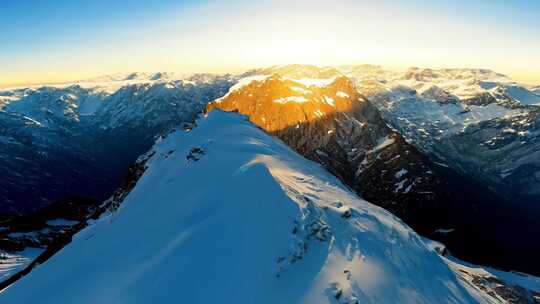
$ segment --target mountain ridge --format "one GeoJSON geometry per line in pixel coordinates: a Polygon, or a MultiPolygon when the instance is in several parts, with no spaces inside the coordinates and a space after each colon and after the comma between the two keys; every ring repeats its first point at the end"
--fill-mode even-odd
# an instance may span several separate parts
{"type": "Polygon", "coordinates": [[[131,303],[178,300],[197,303],[226,299],[241,303],[273,303],[286,301],[295,303],[390,302],[428,303],[443,301],[454,303],[496,302],[518,295],[516,299],[527,299],[530,295],[509,285],[501,285],[500,289],[492,289],[480,280],[488,279],[506,283],[491,274],[462,266],[441,257],[407,226],[386,211],[361,200],[347,190],[339,181],[315,164],[304,159],[236,114],[213,111],[190,132],[178,131],[170,134],[153,148],[144,173],[118,210],[102,218],[76,235],[72,243],[2,293],[0,303],[32,303],[38,297],[42,303],[56,303],[60,299],[70,302],[85,303],[127,301],[131,303]],[[209,178],[215,181],[207,184],[199,183],[200,178],[209,178]],[[176,284],[178,277],[191,278],[180,285],[176,284]],[[108,262],[108,267],[97,261],[96,255],[108,262]],[[116,284],[103,284],[104,276],[116,284]],[[176,194],[181,188],[181,201],[176,194]]]}
{"type": "MultiPolygon", "coordinates": [[[[23,155],[6,163],[8,172],[23,172],[12,165],[23,164],[26,158],[41,159],[59,168],[72,169],[64,163],[77,164],[72,174],[87,174],[92,177],[100,177],[103,173],[93,174],[90,170],[96,163],[78,163],[81,159],[93,161],[87,152],[104,144],[119,148],[117,153],[106,155],[112,159],[126,159],[124,169],[153,143],[156,136],[184,126],[191,130],[193,119],[205,108],[208,101],[234,99],[240,97],[253,100],[255,96],[261,101],[271,101],[274,109],[267,118],[276,117],[273,133],[309,158],[320,163],[353,188],[361,189],[365,198],[395,212],[403,212],[399,207],[407,205],[406,196],[415,189],[420,192],[415,177],[441,175],[443,179],[468,181],[459,160],[454,164],[446,158],[431,154],[424,136],[429,133],[434,138],[441,138],[440,130],[454,134],[464,131],[468,142],[477,142],[477,134],[484,129],[493,148],[508,147],[508,157],[517,152],[525,156],[523,147],[534,147],[535,121],[535,106],[524,105],[500,89],[515,86],[512,82],[499,85],[487,78],[480,81],[473,78],[459,79],[453,84],[440,77],[437,83],[419,81],[404,83],[402,74],[387,71],[377,66],[352,66],[320,69],[314,66],[293,65],[254,70],[238,75],[223,75],[197,74],[176,79],[175,75],[137,74],[140,79],[111,81],[98,83],[92,82],[14,90],[0,90],[0,130],[7,131],[8,136],[0,136],[0,161],[6,158],[6,149],[36,147],[42,156],[23,155]],[[431,129],[422,124],[435,122],[438,118],[424,107],[415,108],[428,114],[418,122],[409,117],[410,125],[394,119],[396,108],[401,102],[455,110],[446,112],[457,124],[437,124],[431,129]],[[88,130],[98,130],[107,141],[96,139],[78,147],[70,146],[68,138],[84,136],[88,130]],[[81,125],[99,115],[105,123],[74,132],[70,125],[81,125]],[[126,148],[125,141],[139,142],[143,136],[147,139],[135,149],[130,161],[122,151],[126,148]],[[257,86],[262,80],[276,83],[268,88],[270,98],[257,86]],[[429,154],[431,159],[401,157],[407,151],[413,155],[429,154]],[[508,144],[524,138],[531,140],[519,148],[508,144]],[[294,136],[297,127],[310,136],[294,136]],[[430,163],[429,168],[421,165],[414,169],[409,164],[430,163]],[[362,168],[359,179],[355,171],[345,167],[362,168]],[[464,93],[473,98],[464,102],[460,99],[464,93]],[[360,116],[343,115],[342,111],[352,111],[360,116]],[[298,107],[302,109],[299,116],[291,115],[298,107]],[[472,118],[462,124],[459,118],[463,116],[472,118]],[[188,99],[190,105],[183,110],[179,109],[188,99]],[[285,112],[296,119],[287,122],[285,112]],[[460,174],[445,176],[457,169],[460,174]],[[57,156],[59,162],[54,162],[50,156],[57,156]],[[445,167],[458,164],[451,171],[445,167]],[[515,128],[515,122],[525,127],[515,128]],[[386,95],[381,101],[377,94],[386,95]],[[74,152],[72,156],[64,151],[74,152]]],[[[58,233],[76,233],[70,221],[84,222],[84,217],[101,202],[95,202],[93,207],[73,218],[65,218],[62,225],[55,224],[71,212],[69,206],[86,203],[68,196],[66,208],[43,220],[43,227],[20,230],[16,218],[13,226],[0,232],[2,249],[10,249],[9,260],[20,259],[23,266],[35,259],[34,252],[18,250],[22,248],[45,250],[50,239],[55,239],[58,233]]],[[[424,230],[424,234],[448,244],[452,249],[452,242],[463,243],[462,234],[451,225],[440,223],[436,227],[424,230]]],[[[27,167],[26,175],[32,177],[23,180],[15,174],[11,184],[26,187],[21,181],[32,181],[48,171],[38,163],[36,167],[27,167]]],[[[58,178],[49,180],[75,190],[79,180],[58,178]],[[66,181],[73,182],[75,186],[66,186],[66,181]]],[[[513,179],[523,169],[506,171],[504,167],[495,173],[504,179],[513,179]]],[[[472,181],[469,188],[453,188],[452,192],[470,193],[484,187],[472,181]]],[[[498,247],[493,249],[486,237],[486,245],[473,244],[493,251],[491,257],[502,253],[498,247]]],[[[524,204],[510,214],[532,214],[524,204]]],[[[519,219],[504,220],[507,225],[518,227],[524,226],[519,219]]],[[[18,269],[5,266],[6,272],[0,273],[5,278],[18,269]]],[[[531,273],[535,263],[528,267],[508,267],[531,273]]],[[[523,184],[512,189],[527,188],[532,179],[525,179],[523,184]]],[[[534,173],[534,167],[523,166],[524,174],[534,173]]],[[[521,239],[509,229],[509,239],[521,239]]],[[[478,259],[477,263],[491,264],[488,260],[478,259]]],[[[409,222],[413,213],[402,215],[409,222]]],[[[5,225],[13,220],[1,218],[5,225]]],[[[487,226],[471,227],[481,231],[487,226]]],[[[4,184],[0,189],[0,196],[6,188],[4,184]]],[[[522,256],[515,260],[526,261],[522,256]]],[[[472,151],[464,145],[464,151],[472,151]]],[[[199,158],[195,152],[191,158],[199,158]]],[[[265,126],[261,120],[256,123],[265,126]]]]}
{"type": "MultiPolygon", "coordinates": [[[[249,117],[251,121],[282,140],[302,155],[321,164],[366,199],[393,212],[423,235],[444,242],[458,257],[471,261],[526,271],[538,268],[529,268],[537,259],[532,255],[522,255],[516,249],[527,251],[535,246],[526,241],[532,237],[533,217],[520,207],[512,208],[514,202],[496,193],[477,179],[448,166],[447,161],[415,148],[414,142],[398,133],[402,129],[389,127],[371,100],[364,98],[350,79],[340,74],[323,74],[332,78],[305,78],[322,75],[309,66],[304,75],[302,65],[282,68],[272,68],[277,74],[250,75],[239,85],[224,96],[207,105],[207,113],[217,108],[227,111],[236,111],[249,117]],[[511,237],[521,229],[525,229],[523,237],[511,237]],[[453,231],[448,234],[439,233],[440,229],[453,231]],[[492,244],[497,244],[497,253],[493,253],[492,244]],[[510,208],[515,216],[508,219],[510,208]],[[517,219],[524,216],[528,219],[524,222],[517,219]],[[505,225],[512,225],[514,229],[507,229],[505,225]],[[492,232],[488,234],[483,229],[487,229],[492,232]]],[[[456,107],[456,100],[440,104],[456,107]]],[[[486,106],[469,106],[481,110],[486,106]]],[[[401,94],[414,94],[407,91],[401,94]]]]}

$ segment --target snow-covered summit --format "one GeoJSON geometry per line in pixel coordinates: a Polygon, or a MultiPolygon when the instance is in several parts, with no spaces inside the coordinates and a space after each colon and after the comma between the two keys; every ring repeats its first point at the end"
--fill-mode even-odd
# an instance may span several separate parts
{"type": "Polygon", "coordinates": [[[498,302],[501,298],[495,293],[489,294],[473,283],[457,278],[463,274],[441,257],[413,231],[389,213],[360,199],[318,165],[304,159],[238,115],[213,111],[190,132],[176,131],[156,144],[146,165],[147,169],[118,211],[101,219],[75,236],[73,242],[0,295],[0,303],[95,303],[142,303],[153,302],[218,303],[223,301],[241,303],[452,303],[498,302]]]}
{"type": "Polygon", "coordinates": [[[138,80],[141,81],[151,81],[163,79],[170,79],[168,80],[177,79],[181,79],[174,74],[175,73],[163,72],[148,73],[140,72],[133,72],[129,73],[108,74],[92,78],[90,78],[78,81],[77,82],[87,83],[98,82],[107,82],[130,81],[138,80]]]}
{"type": "Polygon", "coordinates": [[[426,81],[440,78],[441,79],[453,79],[457,80],[474,79],[484,81],[511,81],[506,75],[487,69],[454,68],[435,69],[412,67],[405,72],[403,76],[406,79],[414,79],[420,81],[426,81]]]}
{"type": "Polygon", "coordinates": [[[247,72],[243,74],[243,76],[260,75],[268,75],[277,74],[275,75],[285,76],[296,79],[308,78],[312,79],[331,78],[337,77],[343,74],[337,69],[333,67],[321,67],[313,65],[289,64],[291,65],[279,65],[273,66],[266,68],[255,69],[247,72]]]}
{"type": "Polygon", "coordinates": [[[243,78],[229,90],[227,94],[211,103],[206,107],[209,111],[217,107],[227,111],[235,110],[250,116],[251,120],[270,132],[284,129],[311,121],[320,119],[326,116],[351,109],[361,102],[353,83],[347,78],[343,76],[328,78],[307,78],[293,79],[289,75],[271,74],[269,75],[256,75],[243,78]]]}

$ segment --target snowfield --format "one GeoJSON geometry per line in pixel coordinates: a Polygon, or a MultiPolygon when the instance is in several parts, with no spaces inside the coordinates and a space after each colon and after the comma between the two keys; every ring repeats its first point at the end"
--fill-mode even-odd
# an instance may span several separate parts
{"type": "Polygon", "coordinates": [[[390,213],[359,198],[318,165],[299,156],[284,144],[268,135],[241,116],[215,110],[197,121],[198,126],[191,131],[176,131],[158,142],[154,147],[145,172],[118,210],[100,219],[76,235],[73,242],[0,295],[0,303],[172,303],[467,303],[495,301],[464,280],[459,279],[447,260],[441,257],[413,231],[390,213]]]}

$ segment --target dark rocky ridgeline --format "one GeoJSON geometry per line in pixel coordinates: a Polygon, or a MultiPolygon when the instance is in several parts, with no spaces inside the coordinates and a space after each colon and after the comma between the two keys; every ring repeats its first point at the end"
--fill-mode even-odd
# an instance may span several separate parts
{"type": "Polygon", "coordinates": [[[505,228],[512,223],[500,207],[508,203],[480,183],[445,166],[439,165],[405,141],[401,135],[388,127],[375,107],[357,92],[353,83],[347,77],[336,75],[325,83],[321,81],[314,86],[305,81],[296,81],[278,73],[263,79],[255,80],[209,104],[206,110],[220,109],[226,111],[236,111],[249,116],[250,120],[282,140],[302,155],[321,164],[367,200],[391,211],[424,236],[444,242],[452,253],[459,257],[476,263],[520,270],[527,272],[538,272],[540,269],[532,269],[520,260],[521,254],[516,251],[505,228]]]}

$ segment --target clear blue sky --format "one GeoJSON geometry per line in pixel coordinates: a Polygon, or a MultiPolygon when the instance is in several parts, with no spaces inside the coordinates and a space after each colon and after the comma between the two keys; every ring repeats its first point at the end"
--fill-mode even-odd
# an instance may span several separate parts
{"type": "Polygon", "coordinates": [[[338,1],[332,5],[321,1],[255,1],[93,0],[6,0],[0,2],[0,85],[62,80],[99,74],[139,70],[196,71],[216,71],[235,70],[256,66],[305,60],[315,64],[371,63],[392,66],[444,66],[485,67],[494,69],[528,82],[540,82],[540,0],[400,1],[338,1]]]}

